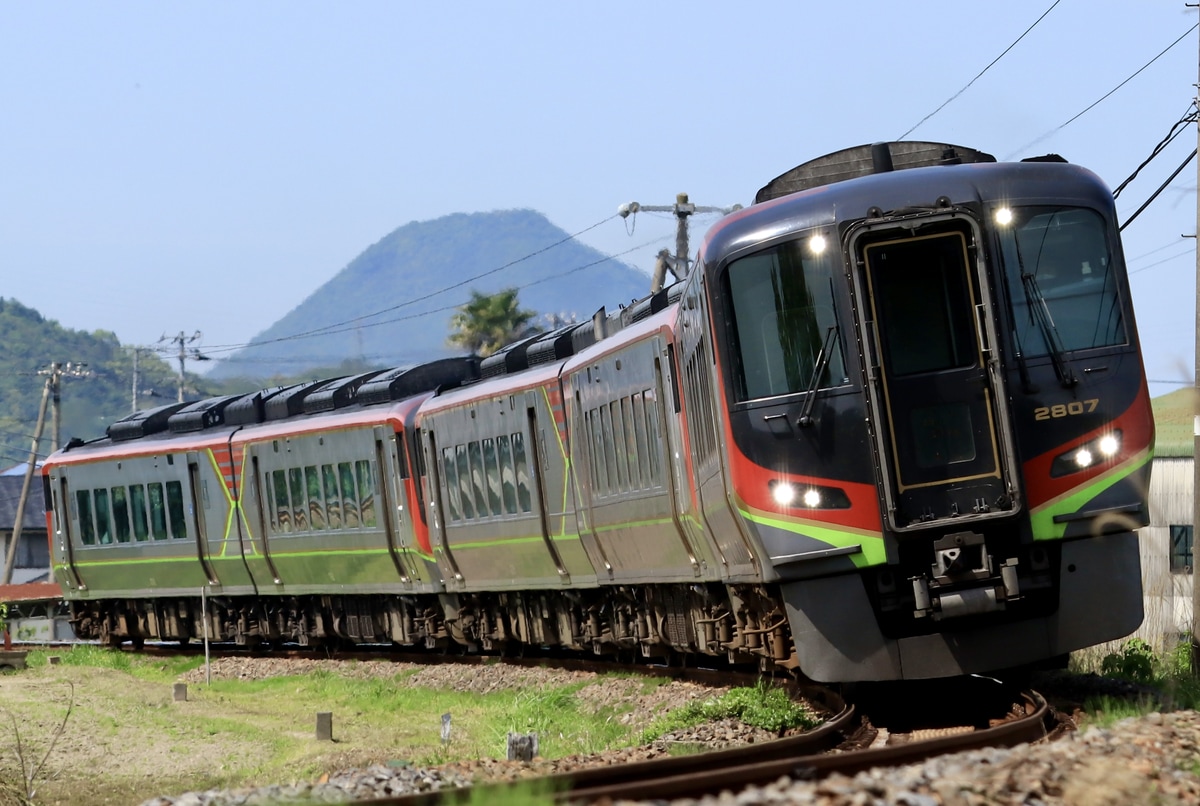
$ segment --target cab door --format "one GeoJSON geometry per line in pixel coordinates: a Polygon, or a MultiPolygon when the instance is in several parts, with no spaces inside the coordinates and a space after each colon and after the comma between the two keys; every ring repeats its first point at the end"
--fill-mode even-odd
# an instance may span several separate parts
{"type": "Polygon", "coordinates": [[[983,271],[977,264],[972,229],[964,220],[951,218],[922,227],[874,227],[857,234],[852,247],[858,257],[857,291],[860,322],[872,354],[869,383],[891,527],[899,531],[1011,513],[1014,506],[1013,475],[1005,415],[998,403],[1004,398],[989,325],[991,308],[983,271]]]}

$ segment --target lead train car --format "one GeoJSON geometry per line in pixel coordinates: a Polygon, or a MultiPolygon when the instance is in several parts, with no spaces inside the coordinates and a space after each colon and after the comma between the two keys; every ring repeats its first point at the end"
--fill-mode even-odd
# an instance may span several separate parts
{"type": "Polygon", "coordinates": [[[1135,528],[1144,524],[1153,428],[1111,195],[1089,172],[1053,159],[1001,165],[980,152],[942,144],[892,143],[843,151],[798,167],[764,187],[754,205],[713,226],[687,279],[615,313],[520,342],[483,361],[464,359],[132,415],[95,443],[70,445],[44,465],[54,565],[80,636],[107,640],[354,641],[497,649],[523,644],[658,656],[680,651],[790,668],[822,682],[922,678],[986,671],[1041,661],[1133,631],[1143,615],[1135,528]]]}

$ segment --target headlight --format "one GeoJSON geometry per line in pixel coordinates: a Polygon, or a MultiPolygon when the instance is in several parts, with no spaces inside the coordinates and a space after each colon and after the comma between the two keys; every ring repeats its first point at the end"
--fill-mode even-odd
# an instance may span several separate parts
{"type": "Polygon", "coordinates": [[[1052,464],[1050,472],[1051,477],[1059,477],[1093,467],[1119,455],[1121,448],[1121,431],[1114,431],[1081,444],[1056,457],[1052,464]]]}
{"type": "Polygon", "coordinates": [[[768,485],[773,500],[778,506],[807,509],[846,509],[850,507],[850,502],[844,491],[839,488],[816,485],[797,484],[781,480],[771,480],[768,485]]]}

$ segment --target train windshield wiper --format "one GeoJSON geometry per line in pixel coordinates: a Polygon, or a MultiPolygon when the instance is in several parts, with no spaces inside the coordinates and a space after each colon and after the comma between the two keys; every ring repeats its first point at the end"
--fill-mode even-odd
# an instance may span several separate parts
{"type": "Polygon", "coordinates": [[[1052,360],[1056,376],[1062,385],[1069,388],[1079,382],[1064,359],[1065,350],[1049,309],[1047,302],[1038,285],[1035,272],[1028,272],[1025,267],[1024,259],[1019,240],[1014,237],[1014,241],[1022,285],[1031,317],[1036,323],[1052,360]]]}
{"type": "Polygon", "coordinates": [[[797,423],[801,427],[811,426],[813,422],[811,415],[815,402],[816,394],[820,380],[830,361],[832,351],[831,348],[838,329],[836,325],[832,325],[827,329],[827,333],[806,393],[806,399],[797,423]]]}

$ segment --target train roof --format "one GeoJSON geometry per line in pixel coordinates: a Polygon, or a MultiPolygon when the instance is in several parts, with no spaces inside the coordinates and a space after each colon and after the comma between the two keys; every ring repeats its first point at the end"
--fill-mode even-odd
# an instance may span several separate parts
{"type": "Polygon", "coordinates": [[[1112,208],[1112,194],[1095,174],[1054,154],[1015,162],[997,162],[989,155],[966,147],[924,143],[892,143],[887,145],[890,163],[879,144],[848,149],[808,162],[781,175],[760,190],[757,203],[718,220],[707,234],[701,252],[706,264],[713,267],[751,248],[760,248],[766,242],[820,226],[835,225],[907,210],[916,211],[963,205],[975,205],[994,200],[1042,199],[1112,208]]]}

